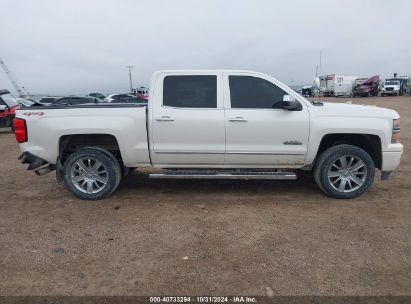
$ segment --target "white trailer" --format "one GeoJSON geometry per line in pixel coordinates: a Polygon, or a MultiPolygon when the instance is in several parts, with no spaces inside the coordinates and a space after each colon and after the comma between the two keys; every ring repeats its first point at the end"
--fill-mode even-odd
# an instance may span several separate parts
{"type": "Polygon", "coordinates": [[[352,94],[354,83],[358,76],[343,76],[332,74],[331,75],[319,76],[320,90],[324,96],[336,96],[334,97],[343,96],[351,96],[352,94]]]}
{"type": "Polygon", "coordinates": [[[352,96],[354,84],[356,79],[359,77],[357,76],[335,76],[334,79],[334,95],[335,97],[344,96],[352,96]]]}

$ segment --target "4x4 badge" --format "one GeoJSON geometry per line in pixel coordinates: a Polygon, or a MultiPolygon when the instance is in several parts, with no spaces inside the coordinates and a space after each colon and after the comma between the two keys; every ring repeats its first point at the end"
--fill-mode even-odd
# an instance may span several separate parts
{"type": "Polygon", "coordinates": [[[22,114],[29,117],[33,115],[39,116],[43,116],[44,114],[44,112],[25,112],[22,114]]]}

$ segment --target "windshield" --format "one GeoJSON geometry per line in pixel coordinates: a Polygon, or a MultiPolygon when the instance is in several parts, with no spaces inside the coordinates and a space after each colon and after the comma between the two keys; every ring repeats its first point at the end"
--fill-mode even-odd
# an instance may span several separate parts
{"type": "Polygon", "coordinates": [[[0,95],[0,99],[1,99],[5,102],[7,106],[11,108],[19,105],[19,103],[13,98],[11,94],[7,93],[8,94],[4,94],[0,95]]]}
{"type": "Polygon", "coordinates": [[[385,85],[398,85],[401,83],[398,81],[387,81],[386,80],[385,85]]]}

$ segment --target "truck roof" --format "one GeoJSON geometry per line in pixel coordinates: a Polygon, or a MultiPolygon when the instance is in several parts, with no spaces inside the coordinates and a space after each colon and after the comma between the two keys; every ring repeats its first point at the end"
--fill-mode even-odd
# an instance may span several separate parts
{"type": "Polygon", "coordinates": [[[264,73],[248,70],[240,70],[220,69],[190,69],[188,70],[159,70],[154,72],[155,74],[162,73],[208,73],[218,73],[225,72],[234,73],[232,72],[239,73],[253,73],[262,74],[264,73]]]}

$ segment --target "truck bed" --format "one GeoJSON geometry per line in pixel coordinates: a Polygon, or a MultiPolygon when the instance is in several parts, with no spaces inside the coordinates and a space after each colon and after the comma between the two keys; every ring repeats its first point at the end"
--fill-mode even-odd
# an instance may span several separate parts
{"type": "Polygon", "coordinates": [[[117,140],[122,158],[126,166],[134,167],[139,166],[150,165],[150,159],[147,138],[146,115],[147,108],[138,105],[128,104],[84,104],[86,105],[68,106],[49,106],[27,107],[22,108],[16,112],[16,116],[26,120],[28,135],[28,141],[21,144],[22,152],[29,152],[43,159],[51,164],[56,164],[59,153],[59,142],[63,136],[83,134],[105,134],[114,136],[117,140]]]}

